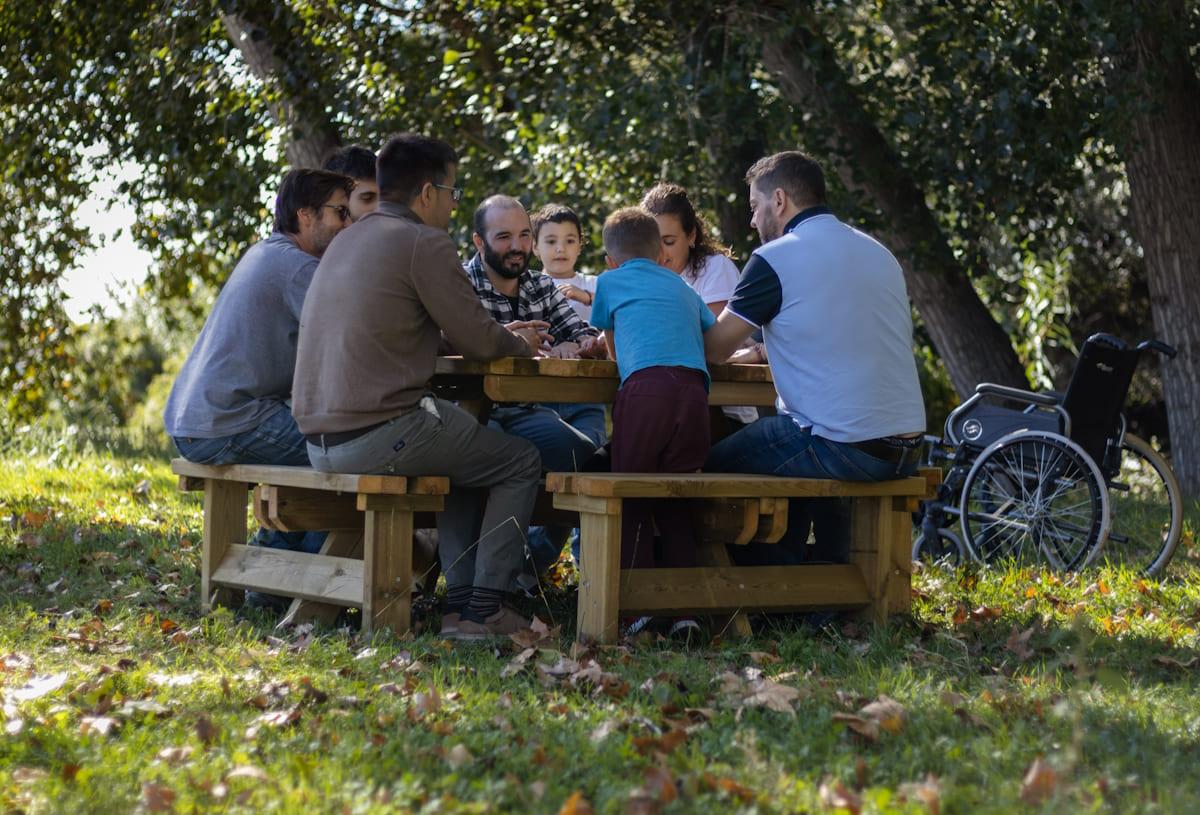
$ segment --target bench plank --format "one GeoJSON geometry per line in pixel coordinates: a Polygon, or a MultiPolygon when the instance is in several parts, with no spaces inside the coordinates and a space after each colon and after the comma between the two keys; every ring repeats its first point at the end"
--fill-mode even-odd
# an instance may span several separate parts
{"type": "Polygon", "coordinates": [[[343,606],[361,606],[363,594],[363,561],[350,558],[320,555],[233,543],[212,577],[213,581],[222,585],[333,603],[343,606]]]}
{"type": "Polygon", "coordinates": [[[619,606],[623,613],[668,613],[681,614],[706,613],[716,610],[745,610],[774,611],[794,609],[840,609],[865,607],[871,602],[871,595],[859,569],[853,564],[761,567],[689,568],[621,570],[619,606]]]}
{"type": "Polygon", "coordinates": [[[926,479],[918,476],[878,482],[848,482],[824,479],[791,478],[756,475],[701,473],[679,474],[645,473],[548,473],[546,481],[547,489],[553,492],[603,498],[643,497],[650,498],[751,497],[829,497],[924,496],[928,488],[926,479]]]}
{"type": "Polygon", "coordinates": [[[249,485],[263,483],[271,485],[363,494],[420,495],[443,495],[449,492],[448,479],[443,477],[422,477],[410,479],[404,476],[385,475],[325,473],[299,466],[230,464],[226,465],[202,465],[178,457],[171,462],[172,471],[179,476],[243,483],[249,485]]]}

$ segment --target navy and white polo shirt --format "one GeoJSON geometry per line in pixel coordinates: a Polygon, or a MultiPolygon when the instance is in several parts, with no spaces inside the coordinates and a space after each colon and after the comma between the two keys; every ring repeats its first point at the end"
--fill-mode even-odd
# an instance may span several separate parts
{"type": "Polygon", "coordinates": [[[925,430],[925,414],[913,352],[911,313],[901,266],[890,252],[873,238],[843,223],[823,207],[813,207],[793,217],[782,236],[756,249],[745,268],[727,309],[762,331],[778,394],[777,408],[817,435],[837,442],[853,442],[925,430]]]}

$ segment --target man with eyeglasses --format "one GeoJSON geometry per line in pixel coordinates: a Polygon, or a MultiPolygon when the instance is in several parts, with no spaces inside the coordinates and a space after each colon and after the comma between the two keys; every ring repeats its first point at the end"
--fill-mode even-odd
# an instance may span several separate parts
{"type": "Polygon", "coordinates": [[[296,367],[294,412],[300,429],[307,435],[312,466],[320,471],[448,476],[451,490],[438,517],[439,555],[448,587],[441,631],[446,638],[474,640],[508,636],[530,623],[502,603],[522,564],[524,539],[541,475],[540,456],[532,443],[483,426],[454,403],[433,396],[429,386],[442,336],[465,357],[482,360],[535,354],[540,344],[537,329],[547,323],[497,323],[480,303],[461,268],[458,251],[446,230],[462,191],[455,186],[459,156],[447,143],[408,133],[390,140],[379,153],[376,167],[381,204],[334,243],[321,262],[302,314],[296,367]]]}
{"type": "MultiPolygon", "coordinates": [[[[165,427],[183,458],[202,464],[250,463],[255,464],[308,465],[306,440],[296,425],[290,406],[301,310],[321,256],[337,234],[351,223],[347,200],[355,182],[347,176],[322,170],[294,169],[283,177],[276,199],[273,233],[245,252],[225,284],[169,395],[164,415],[165,427]]],[[[324,535],[258,531],[255,544],[316,552],[324,535]]],[[[266,602],[260,595],[249,601],[266,602]]]]}

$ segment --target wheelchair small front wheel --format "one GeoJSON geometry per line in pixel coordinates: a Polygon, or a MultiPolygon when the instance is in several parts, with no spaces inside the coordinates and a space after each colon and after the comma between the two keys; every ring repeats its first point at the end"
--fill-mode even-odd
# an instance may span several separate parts
{"type": "Polygon", "coordinates": [[[936,539],[922,532],[917,536],[912,548],[912,561],[935,565],[957,566],[968,560],[968,554],[959,536],[947,529],[937,529],[936,539]]]}
{"type": "Polygon", "coordinates": [[[1100,551],[1109,530],[1110,512],[1106,485],[1097,465],[1078,444],[1057,433],[1042,431],[1017,431],[998,440],[980,454],[966,477],[960,499],[961,525],[966,548],[976,558],[989,563],[1008,560],[1026,564],[1041,563],[1059,571],[1085,567],[1100,551]]]}
{"type": "Polygon", "coordinates": [[[1119,471],[1109,482],[1109,499],[1112,506],[1112,529],[1101,553],[1101,559],[1110,565],[1135,569],[1148,576],[1160,575],[1173,556],[1180,539],[1182,528],[1182,500],[1180,486],[1168,463],[1149,443],[1137,436],[1126,433],[1122,445],[1119,471]]]}

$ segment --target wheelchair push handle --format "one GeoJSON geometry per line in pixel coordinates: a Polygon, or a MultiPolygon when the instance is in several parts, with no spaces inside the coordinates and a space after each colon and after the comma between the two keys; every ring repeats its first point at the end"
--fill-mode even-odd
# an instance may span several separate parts
{"type": "Polygon", "coordinates": [[[1156,339],[1141,341],[1136,347],[1138,351],[1153,350],[1164,355],[1170,359],[1174,359],[1177,355],[1177,350],[1168,344],[1156,339]]]}

